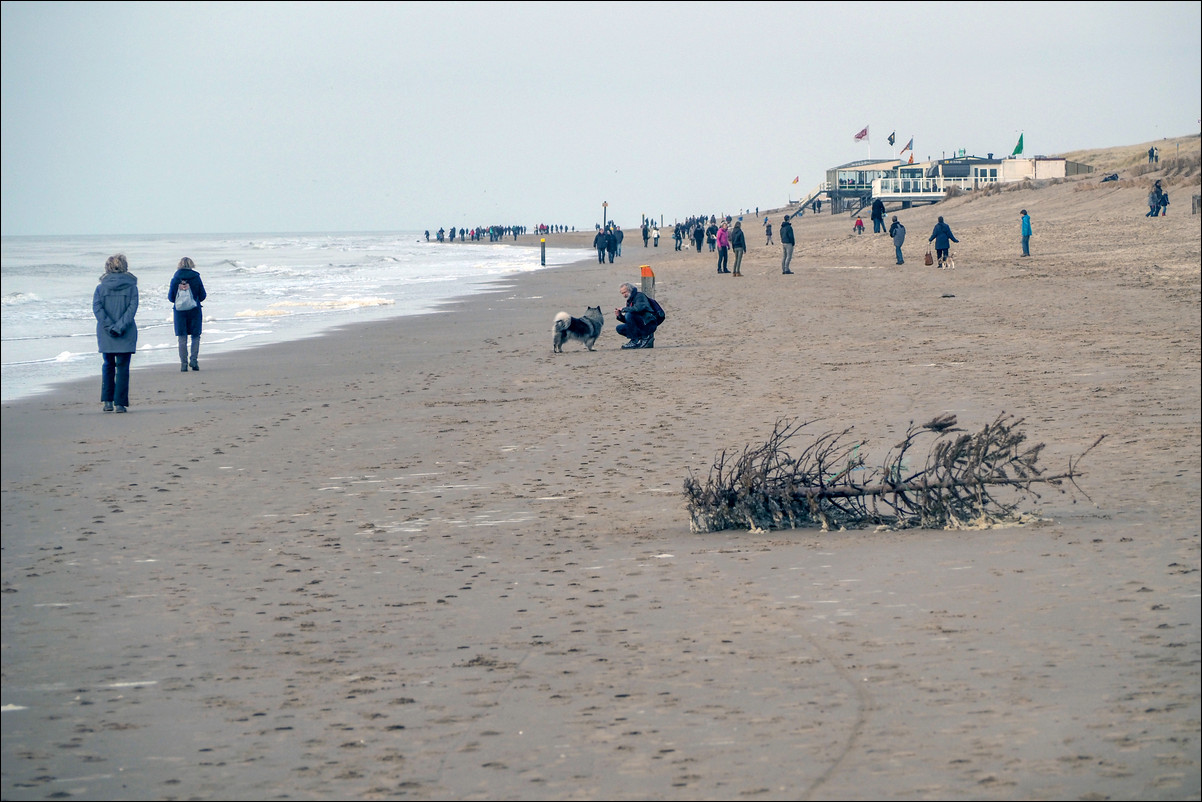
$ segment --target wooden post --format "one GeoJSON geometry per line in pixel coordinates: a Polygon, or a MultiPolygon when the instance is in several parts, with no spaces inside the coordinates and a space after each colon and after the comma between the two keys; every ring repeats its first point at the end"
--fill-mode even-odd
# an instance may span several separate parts
{"type": "Polygon", "coordinates": [[[654,273],[649,265],[641,265],[642,292],[649,297],[653,298],[655,294],[654,290],[655,284],[655,277],[654,273]]]}

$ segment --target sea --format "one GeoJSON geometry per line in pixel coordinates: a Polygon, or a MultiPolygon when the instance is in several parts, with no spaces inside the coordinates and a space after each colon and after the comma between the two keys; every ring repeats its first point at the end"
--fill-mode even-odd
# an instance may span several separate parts
{"type": "Polygon", "coordinates": [[[524,245],[512,241],[456,243],[427,241],[421,232],[341,233],[114,236],[17,236],[0,238],[0,280],[3,302],[0,320],[0,394],[5,402],[51,392],[61,382],[94,377],[99,386],[100,364],[91,301],[108,256],[123,252],[139,284],[138,344],[132,370],[177,363],[178,352],[167,288],[181,256],[193,259],[209,297],[203,304],[202,358],[244,348],[311,337],[351,323],[431,313],[451,299],[482,292],[506,276],[568,264],[589,257],[592,251],[524,245]]]}

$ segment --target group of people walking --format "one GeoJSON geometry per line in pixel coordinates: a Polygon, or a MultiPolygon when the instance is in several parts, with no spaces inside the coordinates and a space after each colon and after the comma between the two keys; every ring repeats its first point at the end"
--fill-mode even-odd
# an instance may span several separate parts
{"type": "Polygon", "coordinates": [[[1169,202],[1168,194],[1163,188],[1160,180],[1157,180],[1149,194],[1147,202],[1149,207],[1149,212],[1144,216],[1149,217],[1165,216],[1169,202]]]}
{"type": "MultiPolygon", "coordinates": [[[[124,254],[116,254],[108,258],[102,275],[93,295],[93,312],[97,322],[98,351],[102,354],[101,403],[104,412],[126,413],[129,406],[129,381],[131,360],[136,350],[138,335],[136,316],[140,304],[137,277],[129,272],[128,261],[124,254]]],[[[201,304],[208,296],[192,258],[185,257],[179,260],[177,269],[170,282],[167,298],[173,305],[173,321],[182,372],[200,370],[198,361],[203,319],[201,304]]]]}

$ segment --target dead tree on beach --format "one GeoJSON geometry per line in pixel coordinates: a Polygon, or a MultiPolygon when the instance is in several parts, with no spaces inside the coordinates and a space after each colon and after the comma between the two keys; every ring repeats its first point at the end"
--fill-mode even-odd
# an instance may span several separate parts
{"type": "Polygon", "coordinates": [[[1062,488],[1066,481],[1084,495],[1076,481],[1083,475],[1078,468],[1079,461],[1103,440],[1104,434],[1079,456],[1070,459],[1066,472],[1048,475],[1037,464],[1045,444],[1028,445],[1019,420],[1003,413],[974,435],[957,428],[956,415],[942,415],[920,426],[911,423],[902,441],[889,450],[880,466],[869,468],[862,451],[866,441],[848,441],[851,428],[818,436],[794,456],[785,449],[808,423],[780,419],[765,444],[734,453],[723,450],[716,459],[704,486],[690,474],[683,484],[693,532],[711,532],[740,528],[756,530],[794,528],[818,525],[824,530],[882,524],[896,528],[964,528],[1013,520],[1023,497],[1040,498],[1033,485],[1062,488]],[[924,466],[910,468],[913,448],[933,438],[924,466]]]}

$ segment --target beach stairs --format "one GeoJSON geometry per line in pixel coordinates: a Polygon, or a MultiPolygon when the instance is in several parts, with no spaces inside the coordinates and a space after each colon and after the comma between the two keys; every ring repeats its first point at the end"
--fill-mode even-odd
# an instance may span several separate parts
{"type": "Polygon", "coordinates": [[[804,210],[816,199],[824,195],[829,193],[830,186],[829,182],[820,182],[820,183],[799,200],[791,203],[796,206],[798,210],[804,210]]]}

